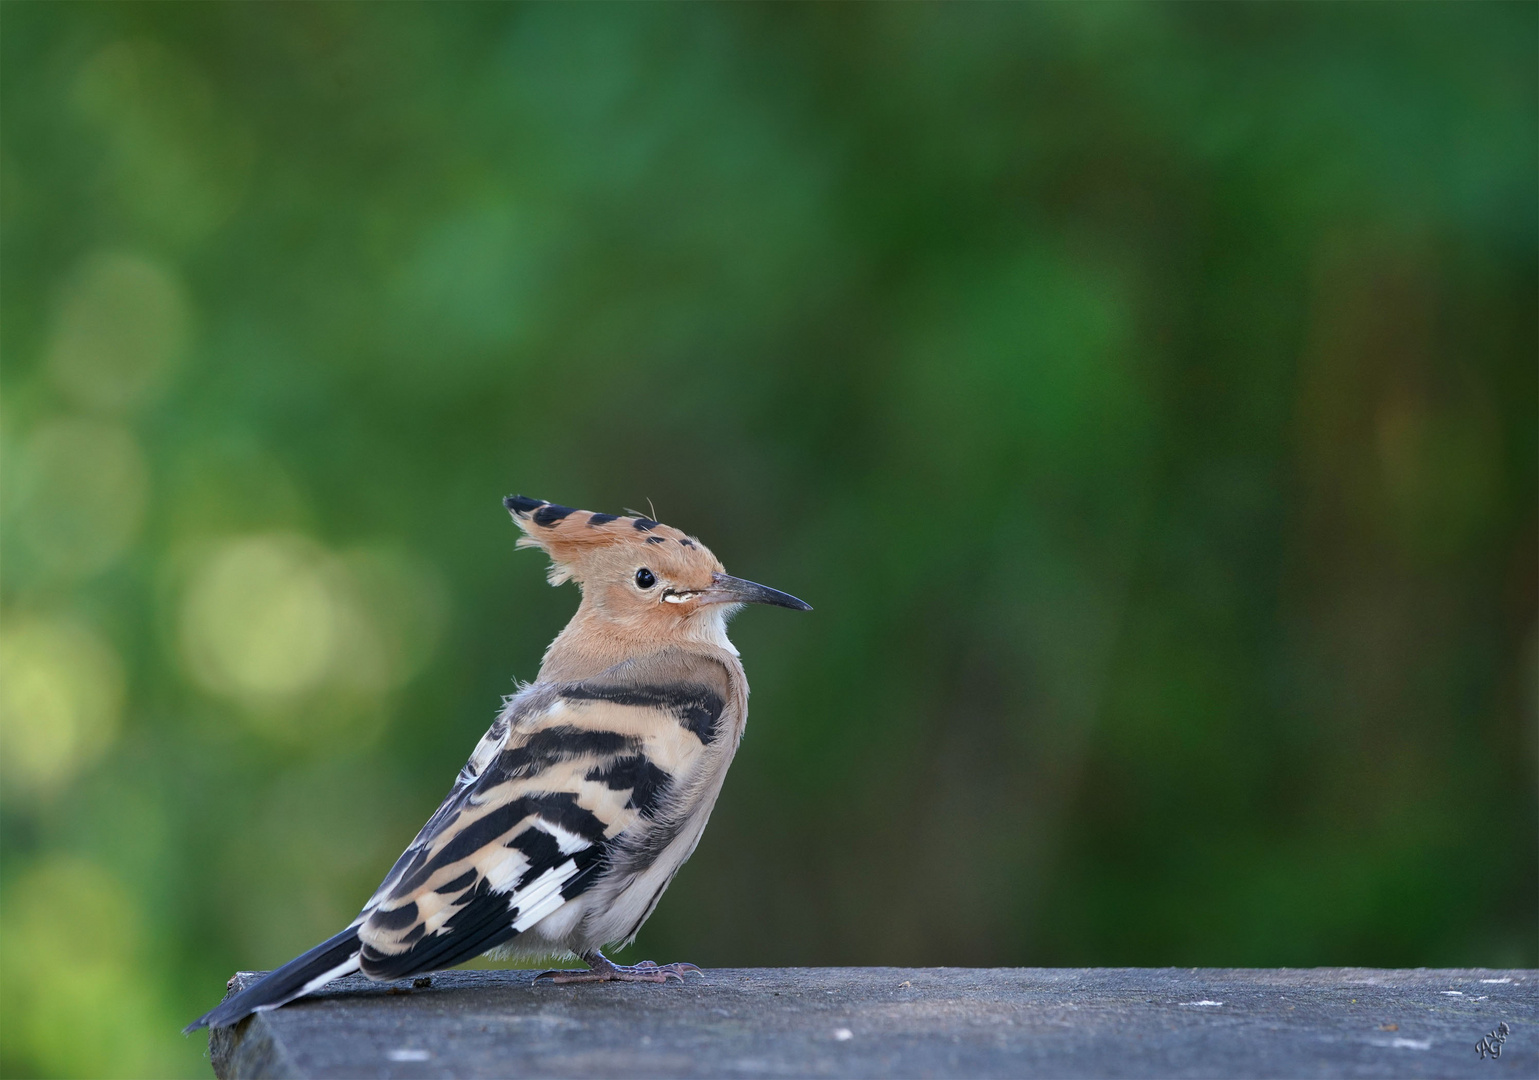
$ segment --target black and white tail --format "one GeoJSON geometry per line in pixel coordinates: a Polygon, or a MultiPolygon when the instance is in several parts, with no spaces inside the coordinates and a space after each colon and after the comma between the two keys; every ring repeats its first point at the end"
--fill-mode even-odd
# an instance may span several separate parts
{"type": "Polygon", "coordinates": [[[352,926],[273,971],[251,986],[229,998],[185,1028],[184,1035],[201,1028],[232,1025],[254,1012],[276,1008],[317,989],[334,979],[359,970],[360,944],[356,926],[352,926]]]}

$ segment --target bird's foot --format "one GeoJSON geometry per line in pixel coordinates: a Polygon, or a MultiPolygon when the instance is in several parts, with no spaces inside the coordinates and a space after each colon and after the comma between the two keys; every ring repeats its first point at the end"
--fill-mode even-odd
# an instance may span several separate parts
{"type": "Polygon", "coordinates": [[[554,970],[543,972],[535,977],[536,982],[546,978],[556,984],[618,982],[664,983],[671,977],[684,981],[684,975],[689,972],[704,974],[696,965],[684,962],[661,965],[651,961],[644,961],[628,966],[615,964],[596,949],[582,955],[582,959],[589,965],[590,971],[554,970]]]}

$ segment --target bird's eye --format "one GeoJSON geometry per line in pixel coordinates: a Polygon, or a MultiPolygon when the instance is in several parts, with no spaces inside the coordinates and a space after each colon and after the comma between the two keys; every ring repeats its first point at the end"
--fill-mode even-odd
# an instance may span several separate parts
{"type": "Polygon", "coordinates": [[[648,568],[641,568],[636,571],[635,576],[635,581],[638,587],[642,589],[650,589],[655,585],[656,581],[654,574],[648,568]]]}

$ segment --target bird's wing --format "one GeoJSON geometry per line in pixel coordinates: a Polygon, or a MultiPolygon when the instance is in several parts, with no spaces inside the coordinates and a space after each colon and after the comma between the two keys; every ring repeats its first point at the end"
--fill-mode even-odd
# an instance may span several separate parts
{"type": "Polygon", "coordinates": [[[391,979],[448,967],[485,952],[534,925],[595,884],[620,840],[634,840],[671,812],[670,799],[681,789],[717,737],[730,691],[730,677],[720,661],[671,649],[617,666],[591,680],[566,684],[537,684],[517,696],[479,744],[446,800],[403,854],[360,916],[361,967],[373,979],[391,979]]]}

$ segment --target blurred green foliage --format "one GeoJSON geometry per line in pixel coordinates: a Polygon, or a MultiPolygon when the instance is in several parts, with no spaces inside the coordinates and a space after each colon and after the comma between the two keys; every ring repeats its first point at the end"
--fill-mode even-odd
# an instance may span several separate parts
{"type": "Polygon", "coordinates": [[[548,589],[498,503],[511,490],[600,511],[640,506],[705,539],[733,571],[807,597],[816,613],[745,612],[734,631],[756,691],[750,732],[703,844],[631,954],[712,964],[1537,965],[1536,574],[1537,9],[1533,4],[864,6],[112,5],[6,3],[0,76],[4,402],[0,1067],[6,1075],[198,1075],[202,1045],[175,1030],[217,999],[231,970],[275,965],[345,924],[440,797],[515,677],[528,678],[577,597],[548,589]]]}

